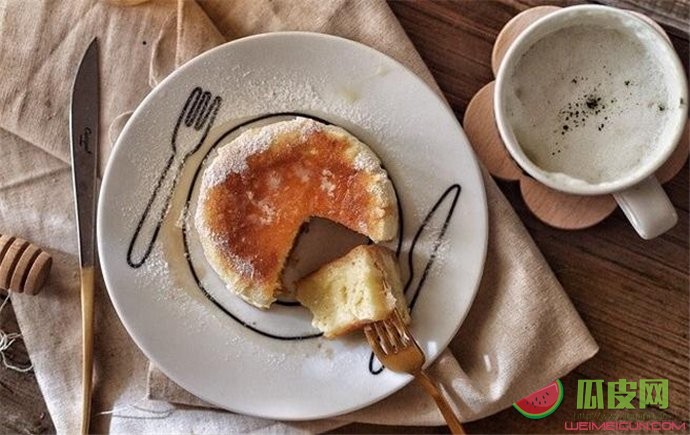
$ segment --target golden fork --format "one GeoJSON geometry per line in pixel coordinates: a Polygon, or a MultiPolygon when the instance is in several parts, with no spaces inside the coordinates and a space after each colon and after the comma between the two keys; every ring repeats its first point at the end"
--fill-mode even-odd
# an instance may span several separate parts
{"type": "Polygon", "coordinates": [[[453,434],[465,434],[460,422],[434,382],[422,368],[426,359],[423,352],[412,336],[396,308],[390,317],[384,320],[367,325],[364,329],[366,337],[379,361],[387,368],[395,372],[408,373],[414,376],[426,391],[435,401],[453,434]]]}

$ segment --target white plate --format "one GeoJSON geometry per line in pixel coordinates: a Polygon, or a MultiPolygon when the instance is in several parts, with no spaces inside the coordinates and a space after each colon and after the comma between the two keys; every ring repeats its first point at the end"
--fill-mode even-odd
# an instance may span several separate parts
{"type": "MultiPolygon", "coordinates": [[[[381,158],[395,185],[401,206],[402,239],[390,244],[398,249],[412,311],[412,330],[432,362],[448,344],[468,312],[480,279],[487,246],[487,206],[481,175],[467,140],[450,108],[415,75],[390,58],[366,46],[340,38],[310,33],[291,32],[260,35],[225,44],[200,56],[173,73],[146,98],[125,126],[108,164],[102,185],[98,213],[98,241],[102,271],[113,303],[126,328],[143,352],[177,383],[204,400],[239,413],[286,420],[315,419],[346,413],[380,400],[406,385],[412,378],[381,369],[360,333],[334,342],[316,336],[305,308],[280,304],[265,312],[254,309],[230,294],[208,266],[199,248],[191,214],[182,212],[194,207],[199,175],[218,145],[224,144],[248,126],[283,118],[271,114],[300,113],[340,125],[367,143],[381,158]],[[197,87],[221,98],[218,113],[207,136],[184,125],[183,109],[197,87]],[[163,178],[151,210],[161,206],[168,190],[173,191],[170,210],[160,227],[143,222],[130,256],[128,250],[150,199],[168,165],[171,172],[180,167],[180,179],[173,190],[168,183],[174,176],[163,178]],[[149,239],[154,239],[150,253],[141,264],[149,239]]],[[[299,242],[287,276],[295,276],[352,244],[352,237],[333,225],[317,221],[299,242]]]]}

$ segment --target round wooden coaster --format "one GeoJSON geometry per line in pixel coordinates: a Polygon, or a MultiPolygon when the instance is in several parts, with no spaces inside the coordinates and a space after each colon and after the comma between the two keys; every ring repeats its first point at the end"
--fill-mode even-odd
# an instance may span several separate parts
{"type": "Polygon", "coordinates": [[[491,59],[492,70],[495,76],[497,74],[499,66],[509,47],[521,32],[525,30],[528,26],[538,19],[562,8],[554,6],[539,6],[525,10],[511,19],[501,30],[497,37],[493,47],[491,59]]]}
{"type": "Polygon", "coordinates": [[[520,187],[523,198],[530,211],[542,221],[556,228],[572,230],[588,228],[602,221],[616,209],[617,204],[612,195],[585,196],[569,194],[552,189],[525,175],[520,181],[520,187]]]}
{"type": "Polygon", "coordinates": [[[493,98],[494,82],[490,82],[477,92],[468,105],[463,121],[464,130],[476,154],[493,176],[503,179],[514,181],[519,179],[522,175],[522,171],[512,159],[500,138],[499,132],[494,121],[493,98]]]}
{"type": "Polygon", "coordinates": [[[654,28],[670,43],[672,43],[668,35],[662,27],[655,21],[649,17],[643,14],[636,11],[628,10],[628,12],[638,17],[649,24],[654,28]]]}
{"type": "MultiPolygon", "coordinates": [[[[507,180],[519,181],[522,195],[529,209],[542,221],[557,228],[566,229],[582,229],[592,226],[604,219],[616,208],[617,204],[611,195],[589,196],[572,195],[554,190],[538,182],[524,173],[512,159],[502,142],[494,120],[493,103],[494,82],[491,82],[478,91],[468,105],[463,121],[465,131],[478,157],[493,176],[507,180]]],[[[498,35],[492,53],[492,68],[495,74],[509,47],[521,32],[536,20],[561,8],[553,6],[541,6],[526,10],[510,20],[498,35]]],[[[655,174],[661,183],[665,183],[674,177],[683,167],[690,151],[690,123],[689,121],[677,147],[672,155],[655,174]]],[[[669,37],[658,24],[645,15],[630,11],[649,23],[670,41],[669,37]]]]}
{"type": "Polygon", "coordinates": [[[673,153],[665,163],[657,170],[655,174],[660,183],[665,183],[671,180],[684,166],[690,152],[690,121],[688,121],[682,136],[681,137],[677,146],[673,153]]]}
{"type": "MultiPolygon", "coordinates": [[[[555,6],[537,6],[524,11],[512,18],[501,30],[496,39],[493,47],[491,59],[492,71],[496,76],[500,64],[510,46],[520,33],[535,21],[562,8],[555,6]]],[[[636,11],[627,11],[630,13],[642,19],[653,27],[670,42],[670,38],[661,26],[649,17],[636,11]]]]}
{"type": "Polygon", "coordinates": [[[27,241],[17,238],[11,243],[0,264],[0,288],[7,290],[10,290],[11,279],[22,254],[29,244],[27,241]]]}
{"type": "Polygon", "coordinates": [[[24,286],[25,293],[32,295],[37,294],[43,286],[49,274],[52,263],[52,257],[45,252],[40,252],[40,253],[33,263],[28,273],[24,286]]]}
{"type": "Polygon", "coordinates": [[[494,121],[493,110],[493,99],[494,81],[482,88],[473,98],[469,104],[462,124],[475,152],[493,176],[510,181],[520,181],[521,192],[528,207],[540,220],[554,227],[564,229],[580,229],[592,226],[604,219],[617,207],[612,195],[596,196],[579,196],[563,193],[549,188],[526,175],[512,159],[502,142],[494,121]]]}

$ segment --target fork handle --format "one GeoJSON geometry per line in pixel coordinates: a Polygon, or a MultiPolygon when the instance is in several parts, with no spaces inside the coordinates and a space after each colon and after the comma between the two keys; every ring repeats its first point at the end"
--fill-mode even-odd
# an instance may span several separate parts
{"type": "Polygon", "coordinates": [[[461,424],[451,407],[444,397],[434,381],[427,375],[425,371],[421,370],[415,374],[415,378],[422,386],[430,396],[432,396],[450,429],[451,433],[456,434],[465,434],[461,424]]]}
{"type": "Polygon", "coordinates": [[[172,154],[167,161],[164,169],[155,185],[151,195],[140,219],[130,242],[127,254],[127,261],[130,267],[137,268],[141,267],[145,262],[152,251],[153,247],[158,235],[161,225],[169,206],[173,191],[175,187],[180,170],[181,163],[175,154],[172,154]]]}

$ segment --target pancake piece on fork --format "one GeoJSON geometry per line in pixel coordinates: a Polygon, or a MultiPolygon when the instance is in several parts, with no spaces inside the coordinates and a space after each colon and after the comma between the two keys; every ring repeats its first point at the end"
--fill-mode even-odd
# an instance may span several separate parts
{"type": "Polygon", "coordinates": [[[323,266],[315,272],[299,280],[296,284],[298,301],[313,313],[313,326],[321,330],[326,338],[334,338],[362,328],[364,325],[387,319],[396,308],[405,323],[409,323],[409,313],[403,292],[400,269],[394,253],[388,249],[377,245],[360,245],[351,250],[348,254],[323,266]]]}

